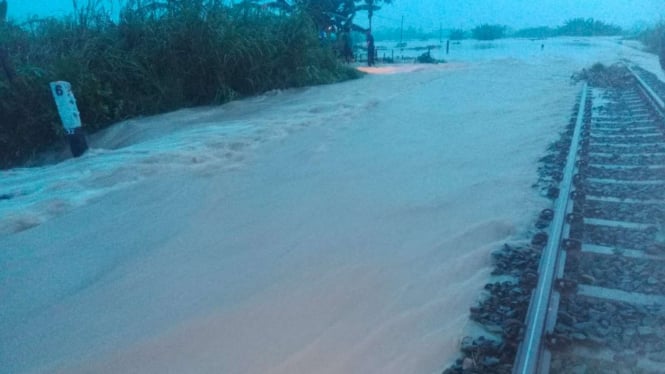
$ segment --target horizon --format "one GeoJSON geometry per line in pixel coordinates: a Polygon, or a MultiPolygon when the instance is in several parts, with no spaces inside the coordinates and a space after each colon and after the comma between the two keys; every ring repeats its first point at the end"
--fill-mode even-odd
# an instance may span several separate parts
{"type": "MultiPolygon", "coordinates": [[[[591,18],[609,24],[618,26],[625,30],[648,27],[664,21],[665,5],[661,0],[640,0],[640,6],[635,6],[635,1],[623,0],[589,0],[582,3],[571,0],[542,0],[536,4],[525,0],[476,0],[472,6],[462,2],[453,2],[441,0],[421,0],[416,3],[405,0],[393,0],[393,4],[381,4],[381,10],[375,12],[372,22],[374,30],[382,30],[399,29],[404,16],[404,29],[412,28],[426,32],[441,29],[470,29],[483,24],[503,25],[515,30],[537,27],[560,27],[568,20],[580,18],[586,19],[591,18]]],[[[61,0],[22,2],[15,3],[9,0],[8,18],[20,21],[30,16],[45,17],[64,17],[73,13],[72,0],[61,0]]],[[[365,11],[356,14],[355,23],[366,28],[368,23],[365,11]]],[[[108,0],[110,11],[119,9],[123,0],[108,0]]]]}
{"type": "Polygon", "coordinates": [[[514,29],[520,29],[545,26],[554,27],[563,25],[567,20],[579,18],[587,19],[591,18],[629,30],[633,28],[656,24],[663,21],[665,14],[665,4],[659,0],[587,0],[583,2],[572,0],[541,0],[537,2],[526,0],[475,0],[472,5],[459,1],[437,0],[424,0],[414,3],[403,0],[394,0],[393,4],[383,4],[381,10],[377,12],[372,24],[378,27],[399,28],[403,15],[405,28],[412,27],[427,30],[437,30],[441,27],[449,29],[469,29],[482,24],[495,24],[504,25],[514,29]]]}

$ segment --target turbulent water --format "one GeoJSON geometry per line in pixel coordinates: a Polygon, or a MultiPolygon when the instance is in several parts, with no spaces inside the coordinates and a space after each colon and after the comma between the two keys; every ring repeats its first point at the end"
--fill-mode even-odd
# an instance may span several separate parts
{"type": "Polygon", "coordinates": [[[197,108],[121,123],[88,139],[92,150],[78,160],[68,159],[65,153],[46,156],[55,164],[5,171],[0,174],[0,275],[0,372],[81,372],[368,373],[437,372],[455,357],[459,339],[471,330],[466,315],[490,275],[489,253],[504,241],[526,237],[535,214],[548,203],[531,186],[536,180],[537,161],[568,121],[579,87],[568,79],[576,71],[595,62],[634,61],[662,76],[656,58],[612,39],[563,38],[542,41],[514,40],[453,45],[449,56],[434,50],[435,57],[450,60],[440,65],[386,65],[366,69],[368,77],[340,84],[272,93],[218,107],[197,108]]]}

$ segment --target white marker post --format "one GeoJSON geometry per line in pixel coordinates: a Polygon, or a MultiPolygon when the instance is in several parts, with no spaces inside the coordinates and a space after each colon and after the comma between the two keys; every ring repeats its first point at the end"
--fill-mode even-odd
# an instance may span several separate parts
{"type": "Polygon", "coordinates": [[[64,128],[66,132],[70,145],[71,152],[74,157],[80,157],[88,148],[87,141],[81,127],[80,115],[77,107],[75,98],[72,92],[70,83],[65,81],[50,82],[51,90],[64,128]]]}

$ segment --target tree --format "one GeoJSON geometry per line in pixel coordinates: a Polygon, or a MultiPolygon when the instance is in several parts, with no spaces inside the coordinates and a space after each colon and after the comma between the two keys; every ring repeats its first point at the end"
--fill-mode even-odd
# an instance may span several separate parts
{"type": "Polygon", "coordinates": [[[357,0],[355,1],[361,4],[355,7],[358,10],[364,10],[368,12],[369,27],[370,33],[372,29],[372,19],[374,12],[381,9],[379,5],[382,3],[391,4],[393,0],[357,0]]]}
{"type": "Polygon", "coordinates": [[[505,34],[506,26],[500,25],[494,25],[484,24],[474,28],[472,31],[473,38],[479,40],[492,40],[502,38],[505,34]]]}
{"type": "MultiPolygon", "coordinates": [[[[10,82],[13,82],[15,75],[15,73],[12,65],[5,45],[0,45],[0,67],[5,74],[7,78],[10,82]]],[[[6,23],[7,7],[7,0],[2,0],[0,3],[0,25],[4,25],[6,23]]]]}
{"type": "Polygon", "coordinates": [[[563,26],[559,27],[557,30],[560,35],[573,36],[604,36],[617,35],[621,33],[621,28],[617,26],[598,21],[591,18],[586,19],[582,18],[574,18],[566,21],[563,26]]]}
{"type": "Polygon", "coordinates": [[[281,12],[291,13],[296,11],[300,11],[308,15],[314,22],[319,30],[326,30],[332,27],[339,29],[349,29],[353,28],[353,21],[356,11],[354,0],[277,0],[267,3],[266,5],[281,12]]]}
{"type": "Polygon", "coordinates": [[[264,4],[281,12],[292,13],[290,12],[301,11],[310,16],[321,31],[333,26],[339,29],[363,31],[366,29],[353,23],[353,19],[358,11],[367,11],[369,23],[369,31],[372,27],[372,20],[374,12],[381,9],[380,4],[391,4],[394,0],[273,0],[264,4]]]}
{"type": "Polygon", "coordinates": [[[449,39],[454,40],[462,40],[466,38],[466,32],[462,29],[452,29],[449,34],[449,39]]]}

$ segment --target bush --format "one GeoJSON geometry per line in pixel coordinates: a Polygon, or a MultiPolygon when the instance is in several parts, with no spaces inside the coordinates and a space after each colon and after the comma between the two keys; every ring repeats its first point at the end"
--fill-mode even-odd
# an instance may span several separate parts
{"type": "Polygon", "coordinates": [[[558,35],[571,36],[611,36],[618,35],[623,31],[620,27],[613,25],[607,24],[601,21],[597,21],[592,18],[585,19],[581,18],[575,18],[565,22],[563,26],[560,26],[557,30],[558,35]]]}
{"type": "Polygon", "coordinates": [[[646,47],[649,52],[653,53],[658,55],[661,69],[665,70],[665,23],[661,22],[655,26],[644,31],[637,37],[646,47]]]}
{"type": "Polygon", "coordinates": [[[646,29],[645,31],[641,32],[638,38],[647,48],[650,52],[658,54],[661,50],[664,42],[665,42],[665,23],[661,22],[656,25],[652,28],[646,29]]]}
{"type": "Polygon", "coordinates": [[[433,58],[431,54],[429,50],[428,51],[423,53],[415,59],[419,63],[424,63],[435,64],[439,63],[439,61],[433,58]]]}
{"type": "Polygon", "coordinates": [[[473,38],[479,40],[493,40],[498,39],[504,37],[506,29],[506,26],[500,25],[494,25],[484,24],[474,28],[472,31],[473,38]]]}
{"type": "Polygon", "coordinates": [[[452,40],[461,40],[466,39],[466,32],[462,29],[454,29],[450,31],[449,35],[449,39],[452,40]]]}
{"type": "Polygon", "coordinates": [[[248,2],[231,7],[218,0],[172,0],[166,3],[129,0],[121,10],[119,20],[112,20],[99,1],[90,1],[67,19],[32,20],[22,27],[10,22],[0,22],[0,126],[0,169],[19,164],[59,139],[62,133],[48,83],[55,80],[71,81],[86,130],[94,131],[133,116],[154,114],[183,107],[227,102],[235,98],[276,89],[334,82],[358,77],[359,73],[340,64],[331,49],[320,46],[312,19],[300,13],[281,14],[248,2]],[[2,59],[3,49],[7,58],[2,59]]]}

